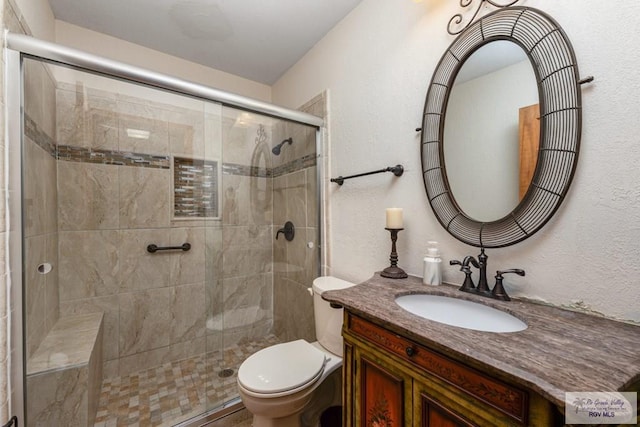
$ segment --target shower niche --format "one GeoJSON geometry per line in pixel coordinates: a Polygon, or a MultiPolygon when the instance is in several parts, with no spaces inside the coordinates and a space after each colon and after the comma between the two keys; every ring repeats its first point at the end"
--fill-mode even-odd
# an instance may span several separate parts
{"type": "MultiPolygon", "coordinates": [[[[22,61],[23,70],[22,211],[25,408],[26,425],[82,425],[126,423],[135,417],[141,425],[174,425],[237,404],[235,372],[242,361],[260,348],[297,338],[315,340],[311,299],[305,290],[320,271],[316,127],[230,107],[223,104],[25,57],[22,61]],[[274,237],[285,218],[293,220],[302,238],[289,242],[274,237]],[[83,355],[73,354],[72,337],[93,337],[93,344],[83,355]],[[146,251],[147,245],[179,246],[189,242],[190,250],[146,251]],[[87,360],[81,374],[69,374],[81,356],[87,360]],[[292,142],[281,147],[277,156],[272,149],[289,138],[292,142]],[[44,275],[37,270],[41,265],[51,265],[44,275]]],[[[302,108],[322,117],[325,99],[321,95],[302,108]]]]}

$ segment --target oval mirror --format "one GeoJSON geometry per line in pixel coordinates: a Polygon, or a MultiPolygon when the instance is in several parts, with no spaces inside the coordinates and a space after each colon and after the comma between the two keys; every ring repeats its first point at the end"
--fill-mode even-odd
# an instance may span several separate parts
{"type": "Polygon", "coordinates": [[[444,163],[452,195],[460,208],[471,218],[485,222],[495,221],[509,214],[519,204],[530,184],[537,157],[537,150],[539,139],[539,117],[527,113],[530,109],[537,110],[538,92],[534,70],[526,54],[520,46],[510,41],[498,40],[481,46],[465,60],[456,76],[447,104],[443,139],[444,163]]]}
{"type": "MultiPolygon", "coordinates": [[[[424,184],[431,207],[441,225],[458,240],[477,247],[491,248],[508,246],[528,238],[542,228],[559,208],[568,190],[576,168],[581,134],[581,102],[579,72],[573,49],[563,30],[551,17],[536,9],[525,7],[506,7],[486,15],[463,30],[442,57],[436,68],[428,90],[423,117],[421,152],[424,184]],[[476,205],[493,204],[505,194],[491,183],[481,185],[473,190],[470,202],[462,202],[462,190],[472,186],[481,174],[487,174],[488,166],[479,161],[480,169],[474,173],[463,172],[461,177],[455,177],[458,152],[467,152],[477,148],[479,153],[498,153],[489,149],[490,141],[485,131],[461,117],[450,119],[448,105],[457,103],[454,84],[468,58],[485,47],[501,40],[517,45],[525,54],[535,76],[539,109],[533,116],[538,119],[538,126],[534,126],[539,133],[537,153],[529,163],[533,169],[530,178],[525,178],[522,192],[496,212],[484,212],[474,211],[476,205]],[[453,135],[447,137],[446,132],[455,133],[460,126],[468,129],[456,148],[453,135]],[[445,148],[451,138],[451,150],[448,154],[445,148]],[[475,138],[474,147],[469,146],[471,135],[475,138]],[[485,195],[483,186],[492,191],[485,195]]],[[[476,109],[486,109],[490,112],[484,120],[492,124],[505,121],[503,116],[487,108],[488,102],[472,103],[466,95],[460,95],[461,101],[476,105],[476,109]]],[[[505,96],[503,89],[489,91],[485,96],[486,100],[505,96]]]]}

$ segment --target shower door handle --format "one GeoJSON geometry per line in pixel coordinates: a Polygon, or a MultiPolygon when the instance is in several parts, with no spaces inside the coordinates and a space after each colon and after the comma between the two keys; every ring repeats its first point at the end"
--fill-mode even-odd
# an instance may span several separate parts
{"type": "Polygon", "coordinates": [[[281,233],[283,233],[287,241],[291,241],[294,239],[295,233],[295,229],[294,225],[291,221],[287,221],[284,226],[284,227],[278,230],[276,234],[276,241],[281,233]]]}

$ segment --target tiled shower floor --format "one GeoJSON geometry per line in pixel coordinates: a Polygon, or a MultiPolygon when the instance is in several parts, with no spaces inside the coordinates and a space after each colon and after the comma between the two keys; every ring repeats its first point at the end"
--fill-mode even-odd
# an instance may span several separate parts
{"type": "Polygon", "coordinates": [[[154,368],[115,378],[104,380],[94,427],[145,426],[171,426],[219,405],[237,396],[236,385],[236,377],[239,366],[248,356],[263,348],[281,342],[274,335],[268,335],[263,339],[231,347],[223,351],[210,353],[179,361],[165,364],[154,368]],[[233,375],[220,378],[219,373],[226,368],[233,368],[233,375]]]}

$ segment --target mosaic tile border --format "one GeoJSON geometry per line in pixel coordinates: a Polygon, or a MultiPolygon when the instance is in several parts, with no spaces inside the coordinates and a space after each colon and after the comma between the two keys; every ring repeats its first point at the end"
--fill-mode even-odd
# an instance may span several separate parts
{"type": "Polygon", "coordinates": [[[152,168],[170,169],[170,157],[129,152],[124,152],[109,150],[90,149],[79,147],[63,145],[59,145],[57,151],[57,159],[62,160],[80,162],[125,166],[134,166],[152,168]]]}
{"type": "Polygon", "coordinates": [[[231,175],[252,177],[269,178],[273,177],[272,169],[262,168],[260,167],[243,165],[231,163],[223,163],[222,168],[223,174],[231,175]]]}
{"type": "Polygon", "coordinates": [[[278,166],[271,169],[271,174],[273,178],[277,177],[295,172],[309,168],[317,165],[318,154],[311,154],[302,157],[302,158],[294,160],[283,165],[278,166]]]}
{"type": "MultiPolygon", "coordinates": [[[[109,150],[93,149],[67,145],[56,145],[54,139],[45,133],[32,118],[25,114],[25,134],[39,146],[53,157],[59,160],[100,164],[124,166],[170,169],[171,163],[171,156],[109,150]]],[[[274,178],[316,166],[318,154],[311,154],[272,168],[268,168],[229,163],[223,163],[221,167],[222,173],[228,175],[264,178],[274,178]]]]}

